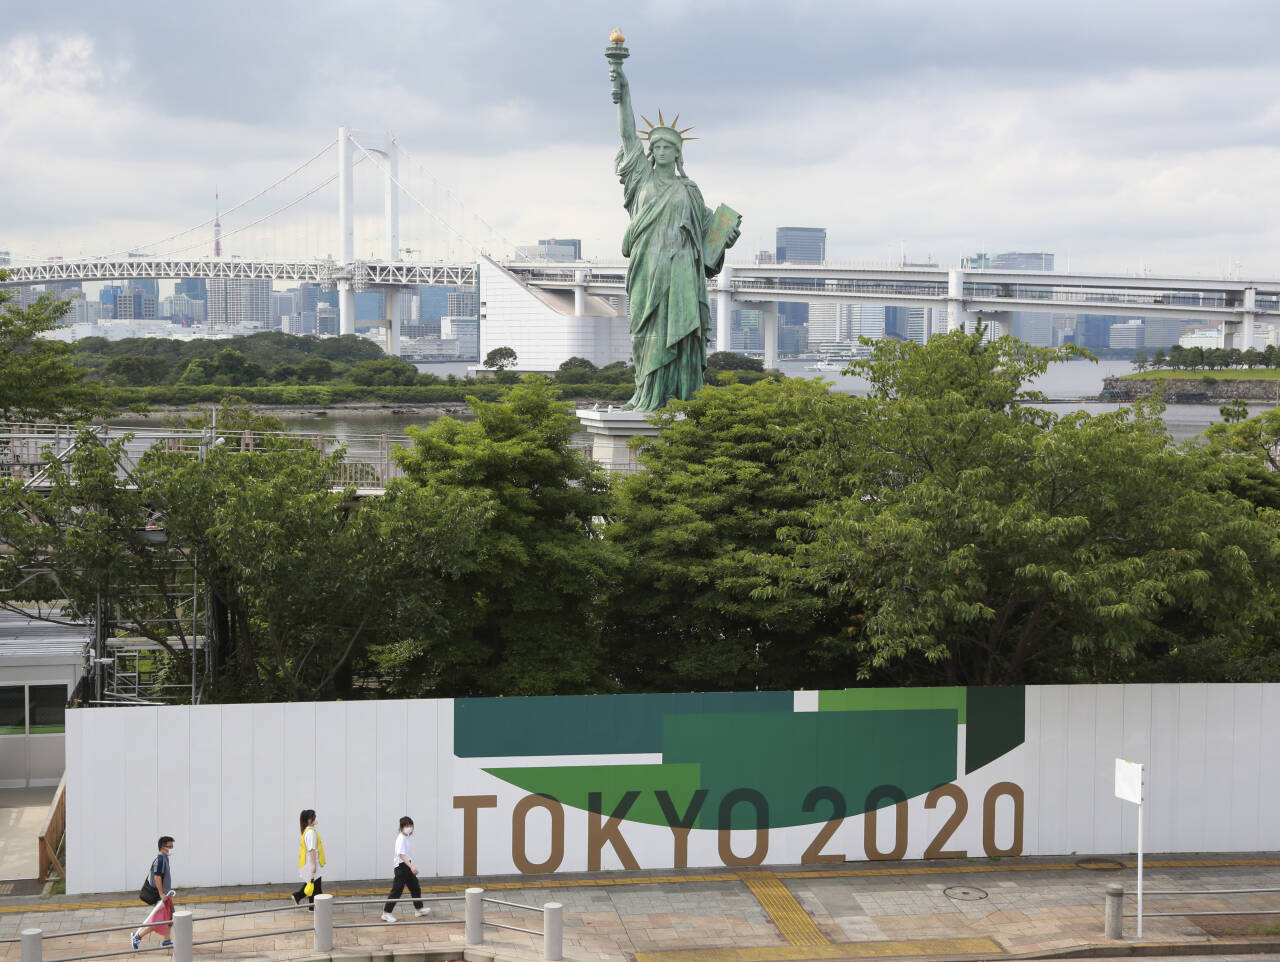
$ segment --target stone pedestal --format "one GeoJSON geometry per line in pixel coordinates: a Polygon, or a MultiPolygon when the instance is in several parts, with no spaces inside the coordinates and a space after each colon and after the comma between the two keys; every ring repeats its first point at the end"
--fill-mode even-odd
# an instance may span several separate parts
{"type": "Polygon", "coordinates": [[[576,411],[577,417],[592,439],[592,458],[609,470],[628,472],[639,470],[640,466],[628,442],[636,436],[657,436],[658,428],[648,420],[649,412],[626,411],[611,407],[600,409],[580,409],[576,411]]]}

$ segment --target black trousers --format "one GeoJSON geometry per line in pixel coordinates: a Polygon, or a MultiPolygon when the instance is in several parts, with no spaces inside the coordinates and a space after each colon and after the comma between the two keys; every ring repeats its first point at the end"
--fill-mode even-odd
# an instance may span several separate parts
{"type": "Polygon", "coordinates": [[[424,906],[420,898],[421,891],[418,879],[403,862],[396,866],[391,889],[384,907],[384,912],[391,913],[406,887],[414,899],[414,905],[416,909],[420,909],[424,906]]]}
{"type": "MultiPolygon", "coordinates": [[[[313,895],[309,898],[310,903],[314,903],[314,896],[323,893],[321,876],[313,879],[314,885],[313,895]]],[[[299,902],[305,897],[305,890],[306,884],[304,881],[293,894],[295,901],[299,902]]]]}

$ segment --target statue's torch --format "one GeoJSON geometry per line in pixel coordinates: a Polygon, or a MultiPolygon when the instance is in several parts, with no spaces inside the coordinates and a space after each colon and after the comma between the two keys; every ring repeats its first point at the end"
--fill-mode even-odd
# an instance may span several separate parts
{"type": "MultiPolygon", "coordinates": [[[[611,65],[610,76],[611,80],[615,79],[624,60],[629,57],[629,50],[624,44],[625,38],[622,32],[618,27],[611,31],[610,38],[610,45],[606,48],[605,56],[611,65]]],[[[615,92],[615,103],[618,97],[615,92]]]]}

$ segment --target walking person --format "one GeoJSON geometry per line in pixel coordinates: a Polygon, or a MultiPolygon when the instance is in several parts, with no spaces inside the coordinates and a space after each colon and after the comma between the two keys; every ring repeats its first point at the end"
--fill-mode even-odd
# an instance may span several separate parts
{"type": "Polygon", "coordinates": [[[392,913],[406,886],[414,900],[415,917],[427,916],[430,912],[430,908],[424,907],[418,877],[418,870],[413,861],[413,839],[414,823],[410,817],[405,816],[400,819],[400,827],[396,838],[393,862],[393,882],[381,919],[388,922],[397,922],[396,916],[392,913]]]}
{"type": "Polygon", "coordinates": [[[325,856],[322,842],[315,828],[316,814],[314,810],[308,809],[300,812],[300,842],[298,860],[298,869],[302,884],[298,890],[291,894],[295,904],[300,904],[305,897],[314,906],[314,896],[323,892],[320,870],[325,864],[325,856]]]}
{"type": "Polygon", "coordinates": [[[140,899],[152,907],[143,925],[131,934],[132,949],[138,950],[142,939],[150,929],[163,936],[162,947],[172,946],[169,927],[166,923],[172,918],[173,902],[176,893],[172,888],[170,857],[174,848],[174,837],[163,836],[158,839],[158,853],[152,862],[147,876],[139,892],[140,899]]]}

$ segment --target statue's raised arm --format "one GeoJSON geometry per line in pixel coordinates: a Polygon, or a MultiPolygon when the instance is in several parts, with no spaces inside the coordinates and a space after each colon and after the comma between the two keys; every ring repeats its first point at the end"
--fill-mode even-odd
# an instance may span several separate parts
{"type": "Polygon", "coordinates": [[[629,56],[629,52],[623,44],[624,40],[621,31],[615,29],[610,36],[611,44],[605,53],[610,65],[610,79],[612,87],[612,100],[618,107],[619,132],[624,146],[631,146],[638,138],[628,81],[622,67],[623,61],[629,56]]]}

